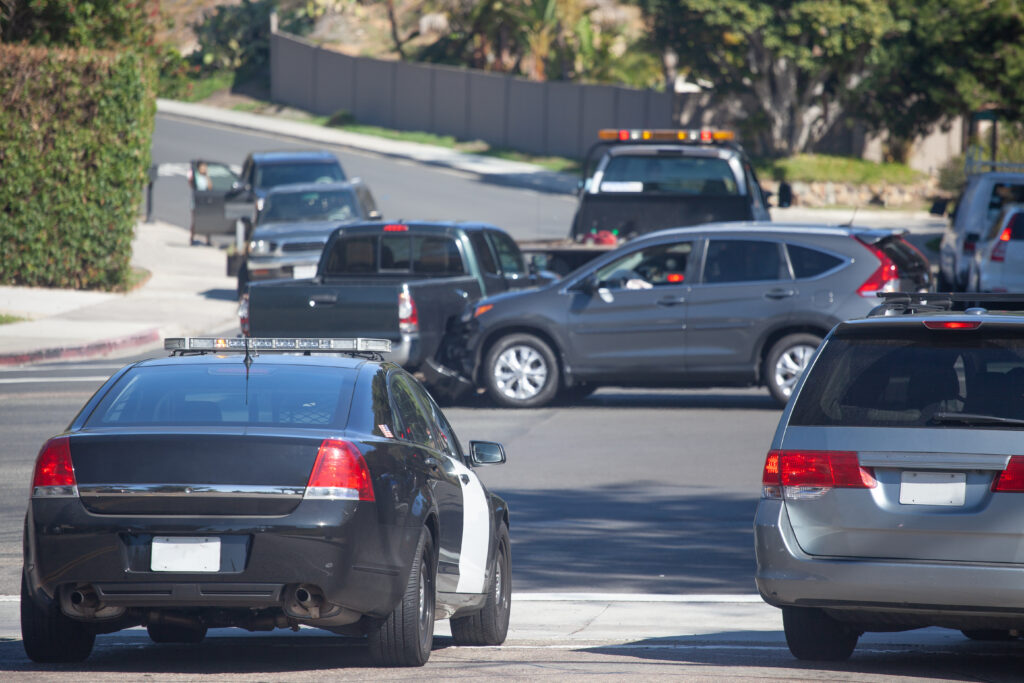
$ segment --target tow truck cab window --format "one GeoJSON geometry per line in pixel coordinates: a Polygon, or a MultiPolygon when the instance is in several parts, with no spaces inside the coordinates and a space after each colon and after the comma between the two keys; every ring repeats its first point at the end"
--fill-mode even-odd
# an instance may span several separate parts
{"type": "Polygon", "coordinates": [[[622,155],[611,158],[604,170],[600,188],[601,192],[632,192],[713,196],[733,196],[739,194],[739,187],[733,171],[727,160],[717,158],[671,155],[662,156],[646,155],[629,156],[622,155]]]}

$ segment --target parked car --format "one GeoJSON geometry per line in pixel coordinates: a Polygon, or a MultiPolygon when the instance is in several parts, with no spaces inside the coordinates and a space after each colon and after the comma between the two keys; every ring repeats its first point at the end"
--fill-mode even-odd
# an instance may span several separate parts
{"type": "Polygon", "coordinates": [[[413,371],[434,354],[450,322],[461,315],[467,303],[484,296],[535,285],[546,280],[529,272],[515,242],[503,231],[488,224],[407,222],[350,224],[334,231],[324,249],[316,275],[307,280],[281,280],[252,283],[240,307],[243,331],[254,336],[371,336],[393,341],[392,360],[413,371]]]}
{"type": "Polygon", "coordinates": [[[251,233],[237,275],[239,296],[246,291],[250,281],[285,278],[310,278],[314,275],[327,238],[340,224],[380,219],[380,215],[369,189],[358,178],[347,182],[286,185],[271,188],[266,195],[263,208],[251,233]]]}
{"type": "Polygon", "coordinates": [[[1024,204],[1011,204],[1005,206],[999,218],[994,222],[986,235],[978,241],[970,267],[967,288],[970,292],[1017,292],[1024,291],[1024,204]]]}
{"type": "Polygon", "coordinates": [[[240,172],[236,172],[229,164],[205,159],[192,161],[188,179],[193,192],[192,238],[222,234],[234,234],[236,221],[243,220],[247,231],[255,224],[268,189],[281,185],[301,183],[339,182],[347,179],[340,162],[334,154],[326,151],[290,151],[286,152],[265,152],[249,154],[243,163],[240,172]],[[208,180],[200,180],[200,176],[206,176],[208,180]]]}
{"type": "Polygon", "coordinates": [[[496,403],[512,407],[536,407],[550,402],[559,392],[580,397],[599,385],[728,386],[764,385],[783,404],[820,341],[841,320],[866,315],[876,304],[876,292],[927,289],[930,283],[927,261],[896,230],[754,224],[722,224],[666,230],[629,242],[554,283],[536,289],[488,297],[472,305],[446,339],[436,360],[426,365],[427,380],[439,390],[456,394],[472,387],[484,387],[496,403]]]}
{"type": "Polygon", "coordinates": [[[21,595],[21,630],[25,653],[35,662],[78,662],[89,657],[96,635],[143,625],[154,642],[198,643],[210,628],[235,627],[256,631],[311,626],[346,635],[366,635],[372,660],[383,665],[424,665],[430,654],[435,618],[449,618],[455,643],[499,645],[506,637],[510,603],[510,549],[507,504],[481,484],[475,468],[505,462],[504,449],[495,442],[472,442],[466,452],[442,412],[415,378],[381,357],[389,343],[371,339],[247,339],[181,338],[165,340],[172,357],[135,362],[119,370],[91,397],[67,429],[45,443],[37,457],[26,518],[21,595]]]}
{"type": "Polygon", "coordinates": [[[755,518],[756,583],[763,600],[781,609],[787,644],[797,659],[843,660],[850,656],[861,633],[937,626],[959,630],[972,639],[1007,639],[1024,630],[1024,533],[1019,522],[1024,504],[1024,457],[1020,456],[1024,417],[1024,318],[994,310],[943,311],[958,299],[974,300],[976,295],[925,295],[894,298],[875,317],[841,323],[827,336],[781,418],[764,465],[762,494],[755,518]]]}
{"type": "Polygon", "coordinates": [[[968,285],[971,262],[974,256],[977,242],[988,232],[999,217],[1005,204],[1024,202],[1024,172],[993,171],[968,175],[968,183],[957,201],[941,240],[939,268],[938,289],[942,291],[963,291],[968,285]]]}
{"type": "Polygon", "coordinates": [[[770,221],[766,198],[750,162],[731,131],[713,129],[683,130],[606,129],[599,132],[599,142],[591,148],[584,163],[578,205],[569,236],[576,243],[606,233],[618,238],[629,239],[661,229],[725,221],[770,221]]]}

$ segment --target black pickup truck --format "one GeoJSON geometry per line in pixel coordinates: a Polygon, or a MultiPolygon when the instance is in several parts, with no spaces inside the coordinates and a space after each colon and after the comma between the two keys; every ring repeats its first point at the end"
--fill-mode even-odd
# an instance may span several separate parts
{"type": "Polygon", "coordinates": [[[469,302],[513,289],[528,287],[550,281],[529,271],[517,245],[507,233],[491,225],[474,223],[428,222],[396,223],[375,222],[341,226],[328,238],[314,278],[252,282],[240,308],[243,333],[255,337],[372,337],[392,340],[392,352],[387,358],[413,371],[434,356],[450,321],[461,316],[469,302]]]}

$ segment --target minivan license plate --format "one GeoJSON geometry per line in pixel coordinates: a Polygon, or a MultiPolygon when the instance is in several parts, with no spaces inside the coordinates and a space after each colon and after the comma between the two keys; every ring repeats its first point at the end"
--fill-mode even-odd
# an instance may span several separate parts
{"type": "Polygon", "coordinates": [[[966,486],[966,473],[903,471],[901,475],[901,481],[899,503],[906,505],[962,506],[965,502],[966,486]]]}
{"type": "Polygon", "coordinates": [[[153,537],[151,549],[151,571],[176,572],[216,572],[220,570],[221,542],[219,537],[153,537]]]}

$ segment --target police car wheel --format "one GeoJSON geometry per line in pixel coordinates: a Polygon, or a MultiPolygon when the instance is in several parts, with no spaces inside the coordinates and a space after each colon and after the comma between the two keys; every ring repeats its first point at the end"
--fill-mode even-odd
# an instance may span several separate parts
{"type": "Polygon", "coordinates": [[[784,406],[822,339],[812,334],[800,333],[785,336],[773,345],[765,358],[763,369],[763,380],[775,400],[784,406]]]}
{"type": "Polygon", "coordinates": [[[27,588],[27,581],[23,574],[20,602],[20,616],[23,647],[27,656],[33,661],[39,663],[64,663],[85,661],[93,649],[95,635],[88,625],[65,616],[55,600],[45,607],[37,604],[27,588]]]}
{"type": "Polygon", "coordinates": [[[507,635],[510,616],[511,582],[510,542],[507,527],[501,523],[498,534],[496,551],[491,573],[492,580],[484,608],[478,613],[462,617],[455,617],[450,620],[451,632],[456,644],[463,645],[495,646],[503,644],[507,635]]]}
{"type": "Polygon", "coordinates": [[[545,342],[533,335],[527,334],[512,334],[498,340],[487,353],[484,368],[484,381],[490,397],[500,405],[508,407],[537,407],[547,404],[554,398],[559,386],[559,369],[553,352],[545,342]]]}
{"type": "Polygon", "coordinates": [[[384,666],[423,666],[429,658],[432,646],[436,595],[436,561],[431,534],[426,528],[422,528],[416,551],[403,596],[392,612],[377,627],[367,634],[371,658],[376,664],[384,666]]]}

